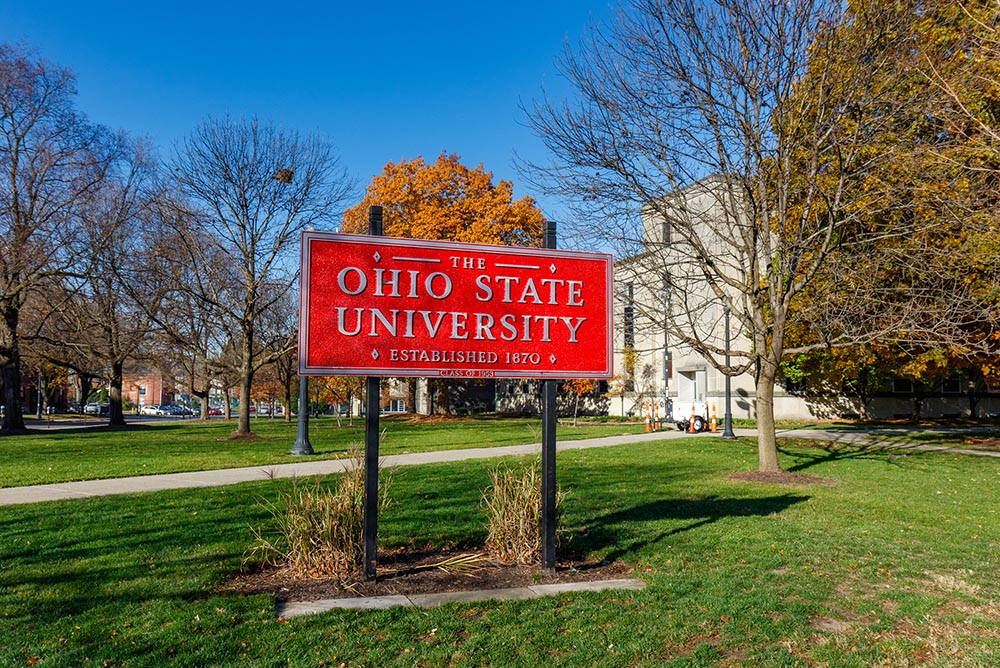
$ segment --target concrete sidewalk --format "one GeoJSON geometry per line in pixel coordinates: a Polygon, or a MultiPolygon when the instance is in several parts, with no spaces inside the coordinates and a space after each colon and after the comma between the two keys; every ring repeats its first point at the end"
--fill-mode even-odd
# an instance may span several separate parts
{"type": "MultiPolygon", "coordinates": [[[[96,496],[136,493],[188,488],[210,487],[265,480],[271,478],[309,477],[343,472],[353,465],[350,459],[314,460],[304,457],[301,462],[238,468],[49,484],[22,487],[0,488],[0,506],[85,498],[96,496]]],[[[392,467],[531,454],[540,451],[540,443],[526,445],[438,451],[385,456],[380,459],[384,467],[392,467]]],[[[685,432],[672,430],[641,434],[637,434],[558,442],[557,451],[619,446],[624,444],[666,440],[693,436],[685,432]]],[[[754,430],[737,430],[737,435],[755,435],[754,430]]],[[[710,438],[719,436],[709,432],[697,436],[710,438]]]]}
{"type": "MultiPolygon", "coordinates": [[[[353,465],[350,459],[312,460],[304,457],[302,461],[286,464],[84,481],[20,487],[0,488],[0,506],[176,489],[220,486],[275,478],[306,477],[343,472],[353,465]]],[[[801,429],[778,430],[778,438],[807,439],[921,451],[941,451],[982,457],[1000,457],[1000,453],[996,452],[914,444],[884,440],[879,436],[898,436],[916,432],[930,433],[936,430],[916,430],[901,428],[895,429],[841,431],[837,430],[801,429]]],[[[385,456],[380,459],[385,467],[393,467],[532,454],[540,451],[540,443],[526,445],[439,451],[385,456]]],[[[690,437],[719,438],[720,434],[708,432],[696,435],[674,430],[557,442],[557,451],[563,451],[606,447],[690,437]]],[[[756,437],[755,429],[736,429],[736,436],[756,437]]]]}

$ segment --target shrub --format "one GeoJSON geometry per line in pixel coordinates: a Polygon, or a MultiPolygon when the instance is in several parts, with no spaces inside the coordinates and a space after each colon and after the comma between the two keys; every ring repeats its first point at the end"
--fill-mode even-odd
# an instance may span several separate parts
{"type": "MultiPolygon", "coordinates": [[[[364,512],[364,457],[360,449],[355,445],[350,452],[353,465],[348,471],[332,480],[330,486],[324,486],[319,476],[311,483],[293,480],[290,490],[278,486],[277,501],[262,501],[274,520],[268,538],[263,528],[255,530],[255,541],[249,551],[248,560],[256,559],[296,575],[337,577],[345,579],[363,570],[364,549],[363,536],[364,512]]],[[[380,472],[378,508],[380,514],[390,503],[391,470],[386,475],[384,470],[380,472]]]]}
{"type": "MultiPolygon", "coordinates": [[[[535,459],[528,466],[500,464],[489,471],[491,485],[483,492],[482,504],[488,517],[489,527],[486,549],[491,558],[506,563],[541,564],[541,511],[542,501],[541,490],[540,459],[535,459]]],[[[557,519],[560,514],[562,495],[561,491],[557,495],[557,519]]]]}

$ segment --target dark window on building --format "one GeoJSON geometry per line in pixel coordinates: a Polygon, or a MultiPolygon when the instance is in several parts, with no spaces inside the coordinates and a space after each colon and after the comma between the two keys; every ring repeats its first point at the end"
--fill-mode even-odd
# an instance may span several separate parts
{"type": "Polygon", "coordinates": [[[912,394],[914,390],[912,380],[897,378],[893,380],[893,393],[912,394]]]}
{"type": "Polygon", "coordinates": [[[661,229],[661,243],[665,245],[671,243],[672,227],[671,223],[666,220],[662,222],[661,229]]]}
{"type": "Polygon", "coordinates": [[[803,379],[796,381],[785,379],[784,382],[785,392],[792,394],[800,394],[806,392],[808,388],[808,384],[806,379],[803,379]]]}
{"type": "Polygon", "coordinates": [[[627,283],[625,287],[626,293],[626,297],[623,316],[623,334],[625,347],[635,347],[635,328],[634,305],[634,287],[632,283],[627,283]]]}
{"type": "Polygon", "coordinates": [[[961,394],[961,379],[957,377],[951,377],[943,380],[941,384],[941,392],[947,394],[961,394]]]}

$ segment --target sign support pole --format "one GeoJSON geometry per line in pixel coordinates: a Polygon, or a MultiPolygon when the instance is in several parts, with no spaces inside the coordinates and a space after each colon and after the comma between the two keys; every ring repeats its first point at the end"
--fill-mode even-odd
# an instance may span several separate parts
{"type": "MultiPolygon", "coordinates": [[[[380,402],[380,377],[368,376],[366,380],[365,404],[366,408],[365,423],[365,485],[363,539],[364,543],[364,574],[366,580],[374,581],[376,576],[378,489],[379,439],[380,402]]],[[[383,236],[383,210],[381,206],[371,206],[369,210],[369,233],[373,236],[383,236]]]]}
{"type": "MultiPolygon", "coordinates": [[[[557,380],[543,380],[542,385],[542,507],[541,512],[542,566],[543,570],[554,570],[556,566],[556,444],[557,404],[556,400],[557,380]]],[[[544,248],[549,249],[556,249],[556,223],[547,220],[544,235],[544,248]]]]}

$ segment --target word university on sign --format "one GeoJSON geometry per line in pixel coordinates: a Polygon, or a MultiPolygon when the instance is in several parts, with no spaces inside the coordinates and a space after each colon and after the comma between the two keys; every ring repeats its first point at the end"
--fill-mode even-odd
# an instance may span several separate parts
{"type": "Polygon", "coordinates": [[[607,378],[611,377],[613,264],[611,255],[316,232],[303,233],[299,372],[304,375],[422,376],[431,377],[607,378]]]}

